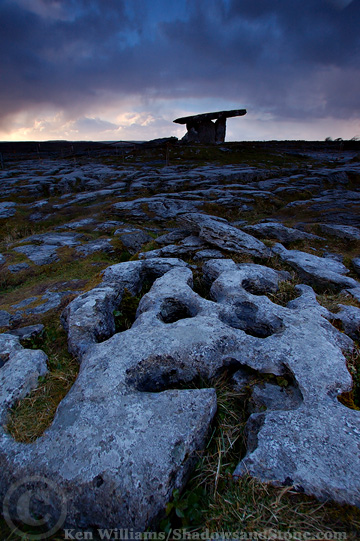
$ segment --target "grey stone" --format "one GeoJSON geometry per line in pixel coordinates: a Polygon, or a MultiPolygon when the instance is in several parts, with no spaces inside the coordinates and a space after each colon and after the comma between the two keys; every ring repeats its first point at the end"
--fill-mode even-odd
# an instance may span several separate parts
{"type": "Polygon", "coordinates": [[[240,368],[233,374],[232,378],[232,382],[234,386],[234,389],[240,392],[245,390],[246,387],[250,384],[254,377],[249,371],[244,368],[240,368]]]}
{"type": "Polygon", "coordinates": [[[113,221],[109,221],[98,224],[95,230],[96,231],[103,231],[109,233],[113,232],[115,229],[125,224],[123,223],[125,222],[114,220],[113,221]]]}
{"type": "Polygon", "coordinates": [[[236,227],[240,227],[240,228],[247,225],[247,220],[237,220],[232,222],[231,221],[231,225],[235,226],[236,227]]]}
{"type": "Polygon", "coordinates": [[[265,407],[268,410],[291,410],[296,409],[302,405],[302,395],[298,388],[293,386],[283,387],[274,384],[266,383],[263,385],[258,385],[254,387],[251,397],[251,411],[254,413],[262,412],[265,407]]]}
{"type": "Polygon", "coordinates": [[[47,372],[47,357],[42,351],[25,349],[21,346],[18,337],[8,334],[0,334],[0,424],[1,440],[3,443],[4,437],[9,438],[5,434],[2,427],[5,424],[9,408],[18,400],[25,397],[31,390],[37,387],[39,376],[44,376],[47,372]]]}
{"type": "Polygon", "coordinates": [[[11,308],[23,310],[25,314],[30,315],[42,314],[55,309],[59,307],[63,301],[64,298],[71,295],[77,294],[80,292],[71,290],[63,291],[54,291],[48,290],[41,296],[36,296],[28,298],[16,304],[11,306],[11,308]],[[32,307],[29,305],[36,304],[36,306],[32,307]]]}
{"type": "Polygon", "coordinates": [[[296,269],[302,279],[308,283],[325,288],[334,287],[341,288],[355,288],[360,285],[357,281],[349,277],[345,276],[349,271],[342,263],[330,258],[323,258],[304,252],[296,250],[288,250],[279,243],[272,248],[272,251],[280,255],[281,259],[296,269]]]}
{"type": "Polygon", "coordinates": [[[327,318],[331,321],[341,323],[343,329],[346,334],[350,337],[355,340],[360,340],[360,308],[349,305],[338,304],[341,309],[338,313],[332,314],[327,318]]]}
{"type": "Polygon", "coordinates": [[[26,307],[33,303],[38,301],[39,297],[35,296],[23,300],[11,306],[11,308],[17,308],[21,309],[26,307]]]}
{"type": "Polygon", "coordinates": [[[17,273],[27,269],[30,268],[30,265],[24,262],[25,263],[20,263],[8,266],[8,270],[13,273],[17,273]]]}
{"type": "Polygon", "coordinates": [[[170,232],[166,234],[160,236],[155,239],[154,239],[156,243],[161,245],[162,246],[172,244],[174,243],[182,240],[189,236],[192,233],[188,230],[184,229],[177,229],[175,230],[170,232]]]}
{"type": "Polygon", "coordinates": [[[147,259],[161,257],[189,257],[193,256],[196,251],[205,247],[206,247],[205,243],[200,240],[196,235],[187,237],[177,245],[168,245],[158,249],[146,252],[140,253],[139,256],[140,259],[147,259]]]}
{"type": "Polygon", "coordinates": [[[210,144],[221,143],[225,141],[226,125],[226,119],[231,117],[242,116],[246,114],[245,108],[240,110],[223,111],[200,114],[184,117],[174,120],[175,123],[186,124],[187,132],[183,138],[182,141],[190,143],[195,143],[210,144]],[[215,119],[215,123],[211,121],[215,119]]]}
{"type": "Polygon", "coordinates": [[[82,228],[95,223],[97,221],[93,218],[85,218],[83,219],[78,221],[72,222],[70,222],[61,226],[57,227],[57,229],[62,230],[62,229],[71,230],[82,228]]]}
{"type": "Polygon", "coordinates": [[[11,319],[12,317],[10,313],[4,310],[0,310],[0,327],[6,327],[10,325],[11,319]]]}
{"type": "Polygon", "coordinates": [[[45,214],[41,212],[33,212],[29,217],[30,220],[35,222],[44,221],[50,218],[51,214],[45,214]]]}
{"type": "Polygon", "coordinates": [[[0,219],[8,218],[13,216],[14,214],[15,216],[16,208],[16,203],[14,202],[1,202],[0,205],[0,219]]]}
{"type": "Polygon", "coordinates": [[[352,263],[353,266],[356,272],[360,275],[360,257],[355,257],[357,258],[353,258],[352,263]]]}
{"type": "Polygon", "coordinates": [[[331,235],[348,240],[360,240],[360,229],[356,227],[349,226],[340,224],[334,225],[336,224],[319,224],[322,231],[331,235]]]}
{"type": "Polygon", "coordinates": [[[211,259],[221,259],[225,257],[219,250],[213,249],[204,249],[206,250],[201,250],[197,252],[194,256],[194,261],[197,261],[211,259]]]}
{"type": "Polygon", "coordinates": [[[341,263],[343,263],[344,257],[340,254],[329,252],[325,250],[322,254],[322,257],[332,259],[341,263]]]}
{"type": "Polygon", "coordinates": [[[348,293],[358,301],[360,302],[360,287],[352,287],[354,288],[350,288],[346,290],[345,289],[345,293],[348,293]]]}
{"type": "Polygon", "coordinates": [[[131,230],[133,231],[125,232],[121,233],[121,230],[119,230],[114,234],[118,234],[121,241],[123,245],[127,248],[129,252],[133,254],[137,253],[144,244],[154,239],[150,235],[143,230],[137,229],[131,230]]]}
{"type": "Polygon", "coordinates": [[[114,212],[123,216],[128,214],[136,218],[149,219],[149,216],[156,221],[166,220],[170,218],[174,218],[180,214],[192,212],[202,205],[204,201],[198,200],[186,200],[185,197],[183,199],[165,194],[160,194],[152,197],[136,199],[131,201],[118,202],[113,205],[114,212]]]}
{"type": "Polygon", "coordinates": [[[9,334],[19,337],[20,340],[28,340],[33,338],[39,335],[43,332],[44,328],[44,325],[40,324],[36,324],[38,325],[32,325],[16,329],[9,331],[9,334]]]}
{"type": "Polygon", "coordinates": [[[120,303],[125,289],[135,295],[140,291],[143,277],[159,276],[175,266],[185,266],[185,263],[177,259],[150,260],[122,263],[109,267],[104,271],[102,283],[94,289],[79,296],[68,305],[62,316],[62,322],[68,333],[68,343],[70,352],[80,358],[93,344],[105,340],[115,333],[115,325],[113,313],[115,309],[120,303]]]}
{"type": "Polygon", "coordinates": [[[0,491],[5,491],[11,481],[41,470],[68,496],[67,527],[80,526],[114,527],[119,524],[142,531],[158,516],[175,488],[182,488],[192,463],[191,454],[203,445],[215,410],[215,393],[210,389],[189,391],[167,390],[169,386],[189,382],[198,375],[208,379],[229,365],[247,366],[254,371],[279,375],[291,373],[298,388],[300,398],[297,409],[272,409],[251,416],[249,426],[249,452],[236,470],[235,475],[248,471],[259,478],[280,484],[289,479],[308,493],[350,503],[359,503],[360,465],[356,449],[360,442],[360,420],[356,412],[349,410],[337,401],[337,394],[350,390],[352,383],[342,351],[350,351],[352,341],[334,328],[323,316],[325,309],[317,304],[312,290],[307,286],[300,287],[301,297],[286,308],[273,304],[266,295],[251,293],[243,287],[253,274],[257,292],[272,290],[282,275],[270,268],[236,264],[231,260],[215,260],[206,262],[207,276],[215,278],[210,292],[214,301],[204,300],[192,290],[192,274],[180,260],[144,260],[114,265],[104,271],[101,285],[75,299],[65,310],[64,318],[68,332],[70,350],[78,356],[82,369],[72,389],[60,405],[53,423],[44,436],[30,446],[23,446],[0,434],[0,464],[7,463],[8,468],[0,468],[0,491]],[[127,332],[114,334],[113,311],[126,288],[136,295],[144,279],[151,275],[157,278],[149,292],[141,299],[134,324],[127,332]],[[155,478],[157,489],[154,497],[155,478]]]}
{"type": "Polygon", "coordinates": [[[32,205],[32,207],[39,208],[41,208],[49,204],[49,201],[47,200],[41,200],[34,202],[32,205]]]}
{"type": "Polygon", "coordinates": [[[62,303],[64,298],[75,294],[80,293],[75,291],[65,291],[59,292],[55,291],[47,291],[40,299],[42,303],[33,308],[29,308],[25,310],[25,313],[31,315],[39,314],[43,314],[49,311],[57,309],[62,303]]]}
{"type": "Polygon", "coordinates": [[[304,232],[297,229],[287,227],[283,225],[278,223],[269,222],[250,226],[247,226],[242,229],[258,237],[267,238],[275,238],[284,244],[296,241],[303,240],[321,240],[321,237],[304,232]]]}
{"type": "Polygon", "coordinates": [[[25,254],[34,263],[40,266],[53,263],[59,261],[57,254],[57,248],[65,246],[72,247],[77,246],[80,242],[81,235],[73,233],[57,233],[47,233],[31,236],[26,238],[21,242],[31,242],[37,244],[28,244],[14,248],[15,251],[25,254]]]}
{"type": "Polygon", "coordinates": [[[94,201],[98,201],[100,199],[108,196],[109,197],[115,194],[116,190],[110,189],[106,189],[102,190],[99,190],[91,192],[87,192],[78,194],[70,199],[70,194],[65,194],[61,199],[69,199],[65,203],[52,205],[54,209],[59,210],[77,204],[81,204],[94,201]]]}
{"type": "Polygon", "coordinates": [[[80,246],[77,246],[75,250],[78,255],[82,257],[87,257],[87,256],[99,251],[107,253],[114,253],[114,247],[113,247],[110,239],[96,239],[98,240],[91,241],[87,243],[80,246]]]}
{"type": "Polygon", "coordinates": [[[221,273],[235,271],[234,275],[239,282],[239,286],[254,295],[262,295],[268,293],[274,293],[278,290],[279,282],[290,280],[292,276],[286,271],[277,271],[265,266],[254,264],[236,264],[231,260],[225,260],[223,261],[211,261],[203,266],[203,272],[205,277],[212,281],[219,277],[221,273]]]}
{"type": "Polygon", "coordinates": [[[57,254],[58,245],[41,245],[39,246],[31,244],[14,248],[14,250],[25,255],[35,264],[40,266],[52,263],[59,261],[57,254]]]}
{"type": "MultiPolygon", "coordinates": [[[[96,351],[89,351],[87,356],[81,358],[82,364],[81,374],[68,395],[59,406],[55,420],[44,436],[30,446],[22,446],[6,439],[0,442],[7,446],[7,453],[17,453],[23,471],[40,471],[55,482],[68,498],[67,525],[79,524],[79,515],[83,526],[96,525],[113,527],[120,522],[125,526],[142,531],[155,519],[171,496],[173,490],[184,485],[190,468],[196,459],[195,451],[202,447],[216,408],[216,397],[214,389],[190,390],[166,390],[166,372],[171,366],[163,352],[164,348],[172,352],[172,340],[164,342],[164,332],[154,341],[151,329],[145,326],[142,347],[138,348],[138,332],[133,330],[118,334],[116,342],[107,341],[108,346],[118,352],[112,362],[110,350],[106,368],[100,366],[96,351]],[[148,374],[148,365],[154,357],[160,360],[154,365],[159,374],[148,374]],[[96,398],[92,391],[94,376],[96,381],[96,398]],[[118,363],[118,354],[121,350],[122,362],[118,363]],[[150,391],[160,389],[160,393],[147,391],[148,386],[150,391]],[[156,493],[154,498],[154,481],[156,480],[156,493]],[[138,350],[134,361],[134,348],[138,350]]],[[[2,490],[14,473],[1,468],[2,490]]],[[[176,274],[163,284],[159,283],[159,288],[172,286],[173,293],[176,274]]],[[[112,269],[107,275],[119,274],[119,269],[112,269]]],[[[165,331],[167,326],[155,317],[165,331]]],[[[167,266],[161,260],[159,268],[163,269],[167,266]]],[[[141,316],[146,319],[144,305],[141,316]]],[[[157,265],[153,262],[150,268],[154,270],[157,265]]],[[[174,329],[175,335],[184,331],[174,329]]],[[[187,282],[191,273],[186,271],[187,282]]],[[[139,265],[133,265],[140,271],[139,265]]]]}
{"type": "Polygon", "coordinates": [[[232,226],[225,220],[212,216],[196,213],[190,213],[181,217],[181,222],[194,231],[199,233],[199,237],[209,243],[227,251],[236,251],[262,257],[269,257],[271,253],[269,249],[260,241],[248,234],[232,226]]]}
{"type": "Polygon", "coordinates": [[[1,253],[0,255],[0,266],[2,266],[6,261],[5,255],[4,257],[1,253]]]}
{"type": "Polygon", "coordinates": [[[23,243],[34,243],[42,245],[47,245],[61,247],[67,246],[68,247],[72,247],[77,246],[80,242],[82,235],[77,233],[61,232],[62,233],[52,232],[29,236],[21,241],[23,243]]]}

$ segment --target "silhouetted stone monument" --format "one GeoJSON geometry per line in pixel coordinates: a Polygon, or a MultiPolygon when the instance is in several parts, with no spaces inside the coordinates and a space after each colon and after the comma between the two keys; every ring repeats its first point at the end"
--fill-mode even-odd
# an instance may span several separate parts
{"type": "Polygon", "coordinates": [[[178,118],[173,122],[181,124],[186,124],[187,132],[182,140],[186,142],[209,144],[221,143],[225,141],[226,125],[226,119],[233,117],[242,116],[246,114],[246,109],[238,109],[240,110],[220,111],[201,114],[178,118]]]}

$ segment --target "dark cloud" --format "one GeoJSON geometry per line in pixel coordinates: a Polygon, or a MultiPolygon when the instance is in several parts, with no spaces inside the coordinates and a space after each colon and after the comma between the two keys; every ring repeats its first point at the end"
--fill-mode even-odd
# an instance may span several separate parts
{"type": "Polygon", "coordinates": [[[280,118],[292,118],[337,116],[345,119],[360,114],[360,35],[358,31],[360,16],[360,0],[258,0],[198,0],[194,1],[143,0],[0,0],[0,42],[1,50],[0,121],[4,127],[17,112],[48,106],[53,106],[85,118],[88,106],[102,103],[105,92],[125,98],[132,95],[166,98],[208,97],[228,99],[250,109],[265,110],[280,118]]]}

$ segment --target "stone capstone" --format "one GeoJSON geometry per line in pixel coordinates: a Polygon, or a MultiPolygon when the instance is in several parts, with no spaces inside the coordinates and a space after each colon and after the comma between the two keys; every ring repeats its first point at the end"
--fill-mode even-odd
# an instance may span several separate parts
{"type": "Polygon", "coordinates": [[[190,143],[197,143],[208,144],[221,143],[225,141],[226,127],[226,118],[241,116],[245,115],[247,111],[244,109],[240,109],[236,110],[213,112],[178,118],[173,122],[181,124],[186,124],[187,132],[182,139],[182,141],[190,143]]]}
{"type": "Polygon", "coordinates": [[[31,244],[26,244],[23,246],[15,247],[14,250],[25,255],[34,263],[39,266],[53,263],[59,261],[59,258],[57,252],[58,248],[66,246],[71,247],[77,246],[80,242],[81,235],[73,233],[48,233],[44,234],[34,235],[23,240],[22,243],[26,242],[31,244]]]}

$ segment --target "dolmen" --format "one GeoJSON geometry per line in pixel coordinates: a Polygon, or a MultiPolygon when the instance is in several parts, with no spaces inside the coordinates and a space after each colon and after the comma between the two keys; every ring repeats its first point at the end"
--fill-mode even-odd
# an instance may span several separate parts
{"type": "Polygon", "coordinates": [[[238,109],[234,110],[213,112],[183,117],[174,120],[173,122],[181,124],[186,124],[187,132],[182,139],[182,141],[190,143],[197,143],[210,144],[221,143],[225,141],[226,125],[226,119],[233,117],[242,116],[247,113],[246,109],[238,109]]]}

